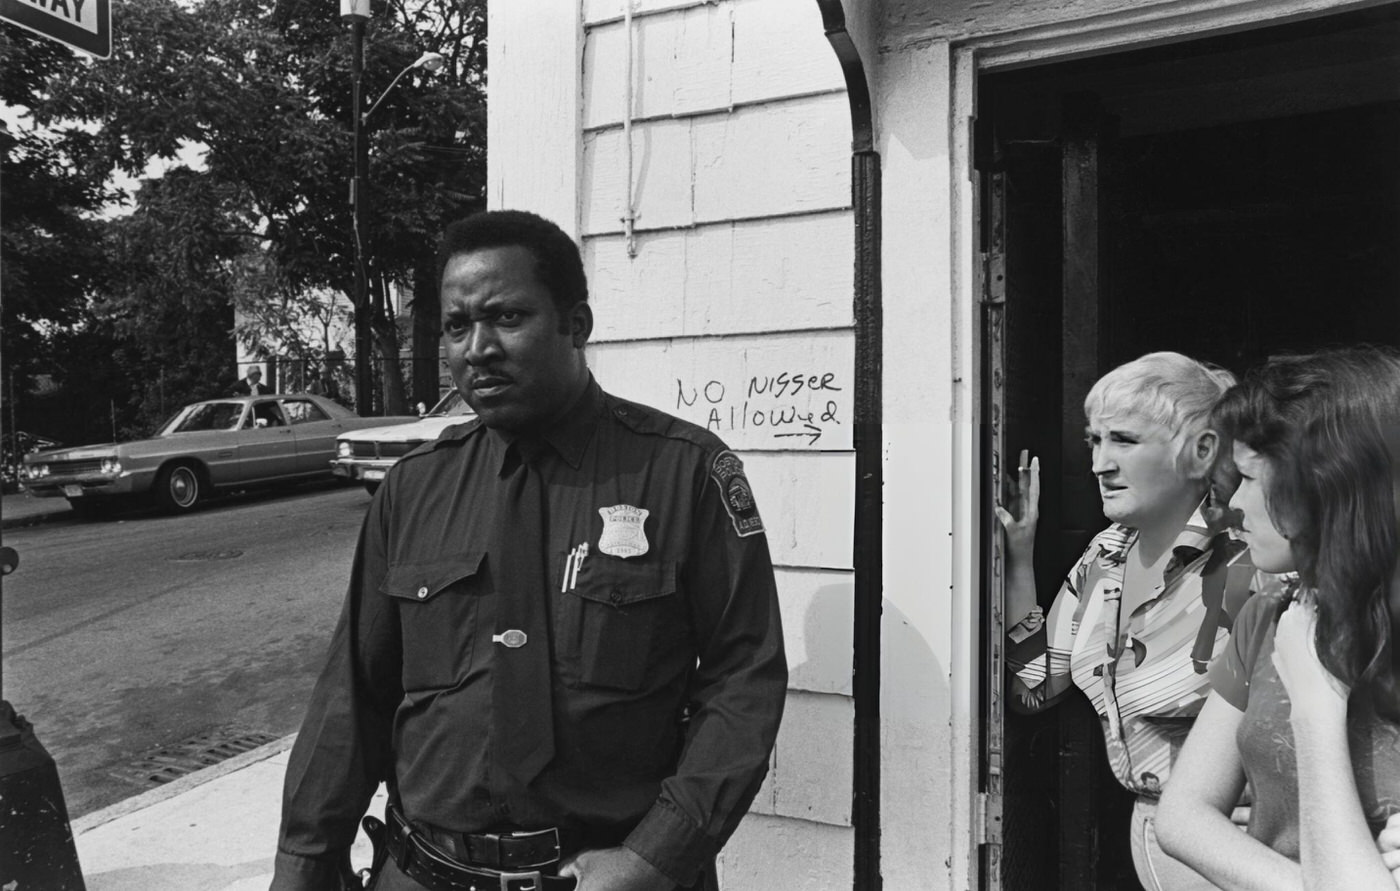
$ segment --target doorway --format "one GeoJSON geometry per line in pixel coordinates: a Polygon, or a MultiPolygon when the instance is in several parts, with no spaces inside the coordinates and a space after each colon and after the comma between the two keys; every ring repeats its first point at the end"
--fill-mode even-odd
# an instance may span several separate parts
{"type": "MultiPolygon", "coordinates": [[[[1146,49],[982,74],[977,81],[982,223],[1004,269],[1002,455],[1015,456],[1022,447],[1042,458],[1042,499],[1036,564],[1039,599],[1047,609],[1066,570],[1104,523],[1083,440],[1082,400],[1095,379],[1113,367],[1151,350],[1172,349],[1241,372],[1272,354],[1360,342],[1400,344],[1400,3],[1146,49]]],[[[1046,875],[1057,874],[1060,888],[1137,889],[1126,838],[1131,800],[1108,771],[1097,720],[1082,697],[1043,715],[1005,717],[1002,877],[1006,889],[1043,889],[1046,875]]]]}

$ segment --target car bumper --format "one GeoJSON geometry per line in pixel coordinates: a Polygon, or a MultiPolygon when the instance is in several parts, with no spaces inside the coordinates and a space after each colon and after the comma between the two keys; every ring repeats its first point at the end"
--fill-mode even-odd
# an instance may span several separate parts
{"type": "Polygon", "coordinates": [[[396,463],[397,459],[344,459],[338,458],[331,461],[331,471],[335,476],[352,480],[364,482],[381,482],[390,468],[396,463]]]}
{"type": "Polygon", "coordinates": [[[150,483],[149,476],[126,473],[114,477],[102,474],[88,474],[69,476],[51,476],[36,480],[24,480],[23,484],[26,490],[36,497],[65,497],[71,499],[79,498],[132,495],[146,490],[150,483]]]}

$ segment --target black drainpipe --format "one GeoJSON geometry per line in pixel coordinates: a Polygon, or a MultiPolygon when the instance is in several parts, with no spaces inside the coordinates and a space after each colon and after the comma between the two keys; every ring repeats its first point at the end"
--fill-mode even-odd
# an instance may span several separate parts
{"type": "Polygon", "coordinates": [[[854,891],[881,891],[882,881],[880,866],[880,685],[882,587],[882,354],[880,157],[874,148],[871,98],[860,54],[847,30],[841,0],[816,0],[821,12],[825,33],[843,69],[852,116],[852,198],[855,228],[854,311],[855,341],[853,445],[856,463],[855,511],[853,537],[854,599],[853,672],[854,717],[852,822],[855,836],[853,882],[854,891]]]}

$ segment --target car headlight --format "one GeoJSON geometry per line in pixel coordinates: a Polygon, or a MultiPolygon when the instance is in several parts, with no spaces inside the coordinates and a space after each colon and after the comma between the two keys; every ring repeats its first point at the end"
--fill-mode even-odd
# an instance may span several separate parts
{"type": "Polygon", "coordinates": [[[352,444],[348,441],[338,441],[337,446],[337,457],[348,458],[352,456],[353,452],[352,444]]]}
{"type": "Polygon", "coordinates": [[[122,469],[122,465],[117,457],[109,457],[101,459],[100,470],[103,474],[114,475],[119,475],[122,469]]]}
{"type": "Polygon", "coordinates": [[[50,471],[49,465],[45,464],[31,464],[25,466],[25,474],[28,479],[37,479],[45,477],[49,475],[50,471]]]}

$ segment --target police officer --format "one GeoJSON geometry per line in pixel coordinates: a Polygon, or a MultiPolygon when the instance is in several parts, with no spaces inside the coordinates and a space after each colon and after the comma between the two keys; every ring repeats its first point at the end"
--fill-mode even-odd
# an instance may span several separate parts
{"type": "Polygon", "coordinates": [[[360,818],[381,780],[389,785],[387,859],[375,880],[377,889],[487,889],[611,891],[714,887],[714,857],[741,820],[765,773],[784,703],[787,674],[773,574],[763,526],[739,458],[704,429],[601,391],[584,359],[593,321],[579,250],[560,228],[531,213],[499,211],[474,215],[447,228],[440,257],[443,330],[452,379],[478,416],[401,459],[374,498],[359,539],[347,600],[287,770],[274,891],[333,888],[360,818]]]}

